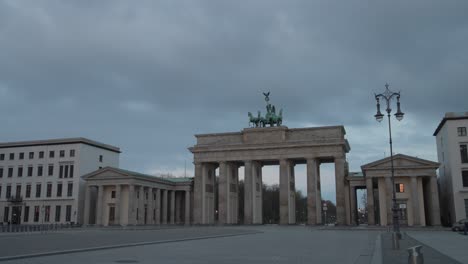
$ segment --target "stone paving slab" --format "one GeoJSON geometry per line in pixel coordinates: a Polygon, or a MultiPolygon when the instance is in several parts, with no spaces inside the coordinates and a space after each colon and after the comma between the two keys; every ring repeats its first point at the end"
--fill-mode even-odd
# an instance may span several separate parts
{"type": "Polygon", "coordinates": [[[437,250],[442,253],[451,257],[462,263],[468,264],[468,236],[463,235],[463,233],[451,232],[452,231],[448,232],[408,232],[408,235],[437,250]]]}
{"type": "Polygon", "coordinates": [[[392,245],[392,233],[387,232],[382,234],[382,248],[383,264],[408,264],[408,253],[407,248],[419,245],[423,246],[421,251],[423,255],[424,260],[424,264],[461,264],[459,262],[449,256],[445,255],[423,243],[420,242],[409,236],[404,233],[403,234],[402,240],[400,240],[400,250],[393,250],[392,245]]]}
{"type": "Polygon", "coordinates": [[[57,252],[71,250],[75,250],[129,244],[175,240],[191,239],[201,237],[242,234],[256,232],[251,230],[236,228],[208,227],[185,227],[187,228],[167,229],[160,229],[150,230],[146,229],[124,230],[86,229],[64,232],[21,234],[5,236],[0,237],[0,259],[2,258],[22,255],[41,254],[49,252],[57,252]]]}

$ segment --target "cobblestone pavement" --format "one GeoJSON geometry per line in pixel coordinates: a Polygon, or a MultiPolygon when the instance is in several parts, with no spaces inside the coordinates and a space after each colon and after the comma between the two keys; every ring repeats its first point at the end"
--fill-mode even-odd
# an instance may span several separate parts
{"type": "MultiPolygon", "coordinates": [[[[262,226],[250,227],[199,227],[168,230],[125,231],[117,230],[107,231],[101,230],[77,232],[73,234],[58,234],[47,236],[38,236],[32,240],[27,239],[15,242],[14,247],[21,245],[34,248],[34,252],[40,252],[41,247],[51,248],[50,244],[57,245],[63,248],[63,240],[75,240],[76,245],[84,244],[88,247],[95,239],[109,243],[120,243],[131,240],[136,241],[158,238],[169,240],[176,237],[183,237],[189,234],[196,236],[202,236],[210,234],[227,234],[234,233],[241,234],[247,231],[260,231],[253,234],[197,240],[182,241],[102,250],[11,260],[2,263],[45,263],[49,264],[60,263],[72,264],[77,263],[234,263],[339,263],[368,264],[371,260],[378,231],[370,231],[322,230],[298,226],[262,226]]],[[[0,248],[7,247],[11,249],[12,245],[5,243],[0,248]]]]}

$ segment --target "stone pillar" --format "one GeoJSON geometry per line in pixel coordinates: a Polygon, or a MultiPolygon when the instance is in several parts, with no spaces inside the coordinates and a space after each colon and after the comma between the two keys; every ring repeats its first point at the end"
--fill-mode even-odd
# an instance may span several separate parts
{"type": "Polygon", "coordinates": [[[102,225],[103,223],[103,200],[104,186],[97,186],[97,200],[96,219],[96,224],[98,225],[102,225]]]}
{"type": "Polygon", "coordinates": [[[322,208],[321,189],[321,185],[320,166],[320,162],[317,158],[316,163],[317,161],[317,172],[316,170],[317,179],[316,198],[317,196],[316,205],[316,210],[317,220],[316,220],[318,225],[323,224],[322,213],[322,208]]]}
{"type": "Polygon", "coordinates": [[[430,221],[432,226],[440,226],[441,224],[440,219],[440,215],[439,196],[438,192],[437,177],[435,176],[431,176],[433,177],[430,177],[430,193],[429,197],[431,197],[431,203],[430,201],[431,207],[431,211],[430,215],[431,217],[430,221]]]}
{"type": "Polygon", "coordinates": [[[351,214],[350,212],[351,220],[351,224],[353,225],[357,225],[359,224],[357,210],[357,204],[356,189],[355,187],[349,186],[350,196],[350,208],[351,214]]]}
{"type": "Polygon", "coordinates": [[[135,220],[135,215],[136,211],[135,206],[135,186],[131,184],[129,185],[128,198],[128,225],[134,225],[136,224],[135,220]]]}
{"type": "Polygon", "coordinates": [[[91,186],[87,185],[86,186],[85,193],[85,197],[84,214],[84,225],[88,225],[89,224],[90,214],[91,206],[90,208],[91,202],[91,186]]]}
{"type": "Polygon", "coordinates": [[[245,161],[244,164],[245,168],[244,179],[244,224],[248,225],[253,223],[253,184],[252,165],[252,161],[245,161]]]}
{"type": "Polygon", "coordinates": [[[170,224],[175,224],[175,190],[172,190],[171,193],[170,210],[170,224]]]}
{"type": "Polygon", "coordinates": [[[139,191],[138,208],[138,219],[137,223],[140,224],[144,224],[144,204],[145,198],[144,187],[140,185],[138,193],[139,191]]]}
{"type": "Polygon", "coordinates": [[[154,203],[153,188],[149,187],[148,190],[148,197],[147,206],[148,210],[147,217],[147,224],[153,225],[154,223],[154,203]]]}
{"type": "Polygon", "coordinates": [[[156,190],[156,194],[155,207],[156,213],[155,224],[160,225],[161,223],[161,207],[160,209],[161,203],[161,193],[159,188],[157,189],[156,190]]]}
{"type": "Polygon", "coordinates": [[[317,198],[318,200],[317,193],[317,160],[313,158],[309,158],[311,159],[307,159],[307,196],[307,212],[308,210],[307,221],[308,225],[317,225],[317,198]]]}
{"type": "Polygon", "coordinates": [[[203,222],[203,213],[205,209],[204,202],[204,185],[203,168],[202,163],[196,162],[195,164],[194,187],[194,208],[193,212],[194,216],[194,224],[202,224],[203,222]]]}
{"type": "Polygon", "coordinates": [[[120,218],[121,200],[120,198],[121,194],[121,184],[120,186],[119,184],[115,186],[115,209],[114,224],[116,225],[120,225],[121,223],[120,218]]]}
{"type": "Polygon", "coordinates": [[[252,162],[252,223],[255,224],[262,224],[263,222],[262,201],[262,166],[260,162],[252,162]]]}
{"type": "Polygon", "coordinates": [[[295,193],[294,170],[294,164],[290,161],[283,159],[280,162],[280,224],[295,224],[295,193]]]}
{"type": "Polygon", "coordinates": [[[335,173],[336,195],[336,204],[337,224],[340,225],[344,225],[346,224],[345,199],[345,159],[343,158],[335,158],[335,173]]]}
{"type": "Polygon", "coordinates": [[[386,207],[387,225],[390,226],[393,222],[392,216],[392,212],[393,198],[392,200],[393,194],[392,196],[393,188],[392,182],[390,177],[385,177],[385,183],[386,197],[385,195],[386,207]]]}
{"type": "Polygon", "coordinates": [[[420,212],[419,214],[420,209],[419,205],[420,205],[419,199],[418,186],[417,181],[417,177],[411,177],[411,198],[413,217],[413,225],[419,225],[421,224],[420,217],[420,212]]]}
{"type": "Polygon", "coordinates": [[[368,225],[375,225],[375,217],[374,202],[374,198],[373,185],[372,178],[366,178],[367,199],[367,203],[368,221],[368,225]]]}
{"type": "Polygon", "coordinates": [[[184,222],[185,220],[185,225],[190,225],[190,195],[190,191],[186,190],[185,193],[185,213],[184,215],[185,217],[184,222]]]}
{"type": "Polygon", "coordinates": [[[230,224],[236,224],[239,222],[238,215],[238,209],[239,197],[238,192],[239,188],[238,179],[238,165],[234,163],[230,163],[229,169],[231,172],[230,177],[233,179],[229,182],[232,187],[229,187],[229,193],[230,199],[229,201],[231,205],[231,210],[230,217],[231,215],[230,221],[228,218],[230,224]]]}
{"type": "Polygon", "coordinates": [[[224,224],[228,223],[230,206],[228,201],[229,199],[229,186],[228,167],[226,162],[223,161],[219,163],[219,168],[218,201],[218,220],[220,224],[224,224]]]}
{"type": "Polygon", "coordinates": [[[167,220],[168,212],[167,210],[168,206],[168,190],[164,189],[161,191],[163,192],[162,195],[162,220],[161,218],[162,224],[167,224],[167,220]]]}

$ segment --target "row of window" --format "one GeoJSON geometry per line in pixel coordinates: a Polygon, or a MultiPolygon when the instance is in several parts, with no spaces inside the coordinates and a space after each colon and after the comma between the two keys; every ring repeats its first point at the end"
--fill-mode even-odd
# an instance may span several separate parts
{"type": "MultiPolygon", "coordinates": [[[[38,154],[38,158],[43,160],[45,153],[44,151],[39,151],[38,154]]],[[[17,155],[19,156],[19,160],[23,160],[25,156],[25,152],[21,152],[17,155]]],[[[75,150],[73,149],[72,148],[69,152],[69,157],[75,157],[75,150]]],[[[61,158],[65,157],[65,150],[60,150],[59,153],[59,157],[61,158]]],[[[49,158],[54,158],[55,156],[55,151],[49,151],[49,158]]],[[[14,160],[15,158],[15,153],[9,153],[9,160],[14,160]]],[[[35,153],[36,152],[29,152],[29,159],[34,159],[35,153]]],[[[5,160],[5,155],[6,154],[2,153],[0,155],[0,160],[5,160]]]]}
{"type": "MultiPolygon", "coordinates": [[[[3,222],[8,223],[19,223],[21,220],[21,209],[16,212],[12,212],[10,219],[10,207],[6,206],[4,209],[4,217],[3,222]]],[[[50,222],[50,216],[51,206],[47,205],[48,206],[43,206],[43,217],[42,222],[50,222]]],[[[70,223],[72,212],[72,205],[65,205],[65,221],[70,223]]],[[[40,222],[40,206],[34,206],[33,211],[33,222],[40,222]]],[[[58,204],[55,208],[55,222],[60,222],[61,216],[61,212],[62,206],[58,204]]],[[[29,222],[30,206],[25,206],[23,216],[22,222],[29,222]]]]}
{"type": "MultiPolygon", "coordinates": [[[[56,197],[62,197],[63,193],[63,183],[57,183],[56,186],[56,197]]],[[[25,198],[31,198],[32,194],[32,184],[26,184],[25,198]]],[[[73,183],[71,182],[67,184],[66,197],[71,197],[73,194],[73,183]]],[[[35,198],[40,198],[41,196],[41,190],[42,184],[40,183],[36,183],[35,186],[36,186],[35,191],[35,198]]],[[[46,197],[52,197],[52,190],[53,184],[51,183],[47,183],[46,188],[46,197]]],[[[5,194],[5,198],[8,199],[12,197],[12,186],[7,184],[5,194]]],[[[23,185],[20,184],[16,185],[16,189],[15,196],[17,197],[21,197],[22,186],[23,185]]],[[[2,198],[2,187],[0,184],[0,198],[2,198]]]]}
{"type": "MultiPolygon", "coordinates": [[[[73,178],[74,174],[74,165],[72,164],[63,164],[59,165],[59,178],[73,178]]],[[[53,164],[49,164],[47,168],[47,175],[49,176],[53,176],[54,174],[54,166],[53,164]]],[[[34,167],[31,165],[27,167],[26,176],[31,177],[33,176],[34,167]]],[[[44,171],[43,165],[38,165],[36,171],[36,175],[40,177],[41,176],[43,176],[43,169],[44,171]]],[[[18,166],[16,171],[17,171],[16,175],[18,176],[16,177],[23,177],[24,171],[23,166],[18,166]]],[[[8,167],[7,173],[7,177],[13,177],[14,173],[14,167],[8,167]]],[[[4,168],[0,166],[0,178],[2,178],[4,174],[4,168]]]]}

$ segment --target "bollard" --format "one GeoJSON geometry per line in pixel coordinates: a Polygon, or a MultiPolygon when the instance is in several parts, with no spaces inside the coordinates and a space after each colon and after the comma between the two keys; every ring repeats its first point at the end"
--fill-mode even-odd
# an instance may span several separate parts
{"type": "Polygon", "coordinates": [[[424,262],[424,260],[423,255],[421,251],[422,247],[421,245],[416,245],[418,246],[411,247],[407,249],[409,254],[408,259],[408,264],[423,264],[424,262]]]}

